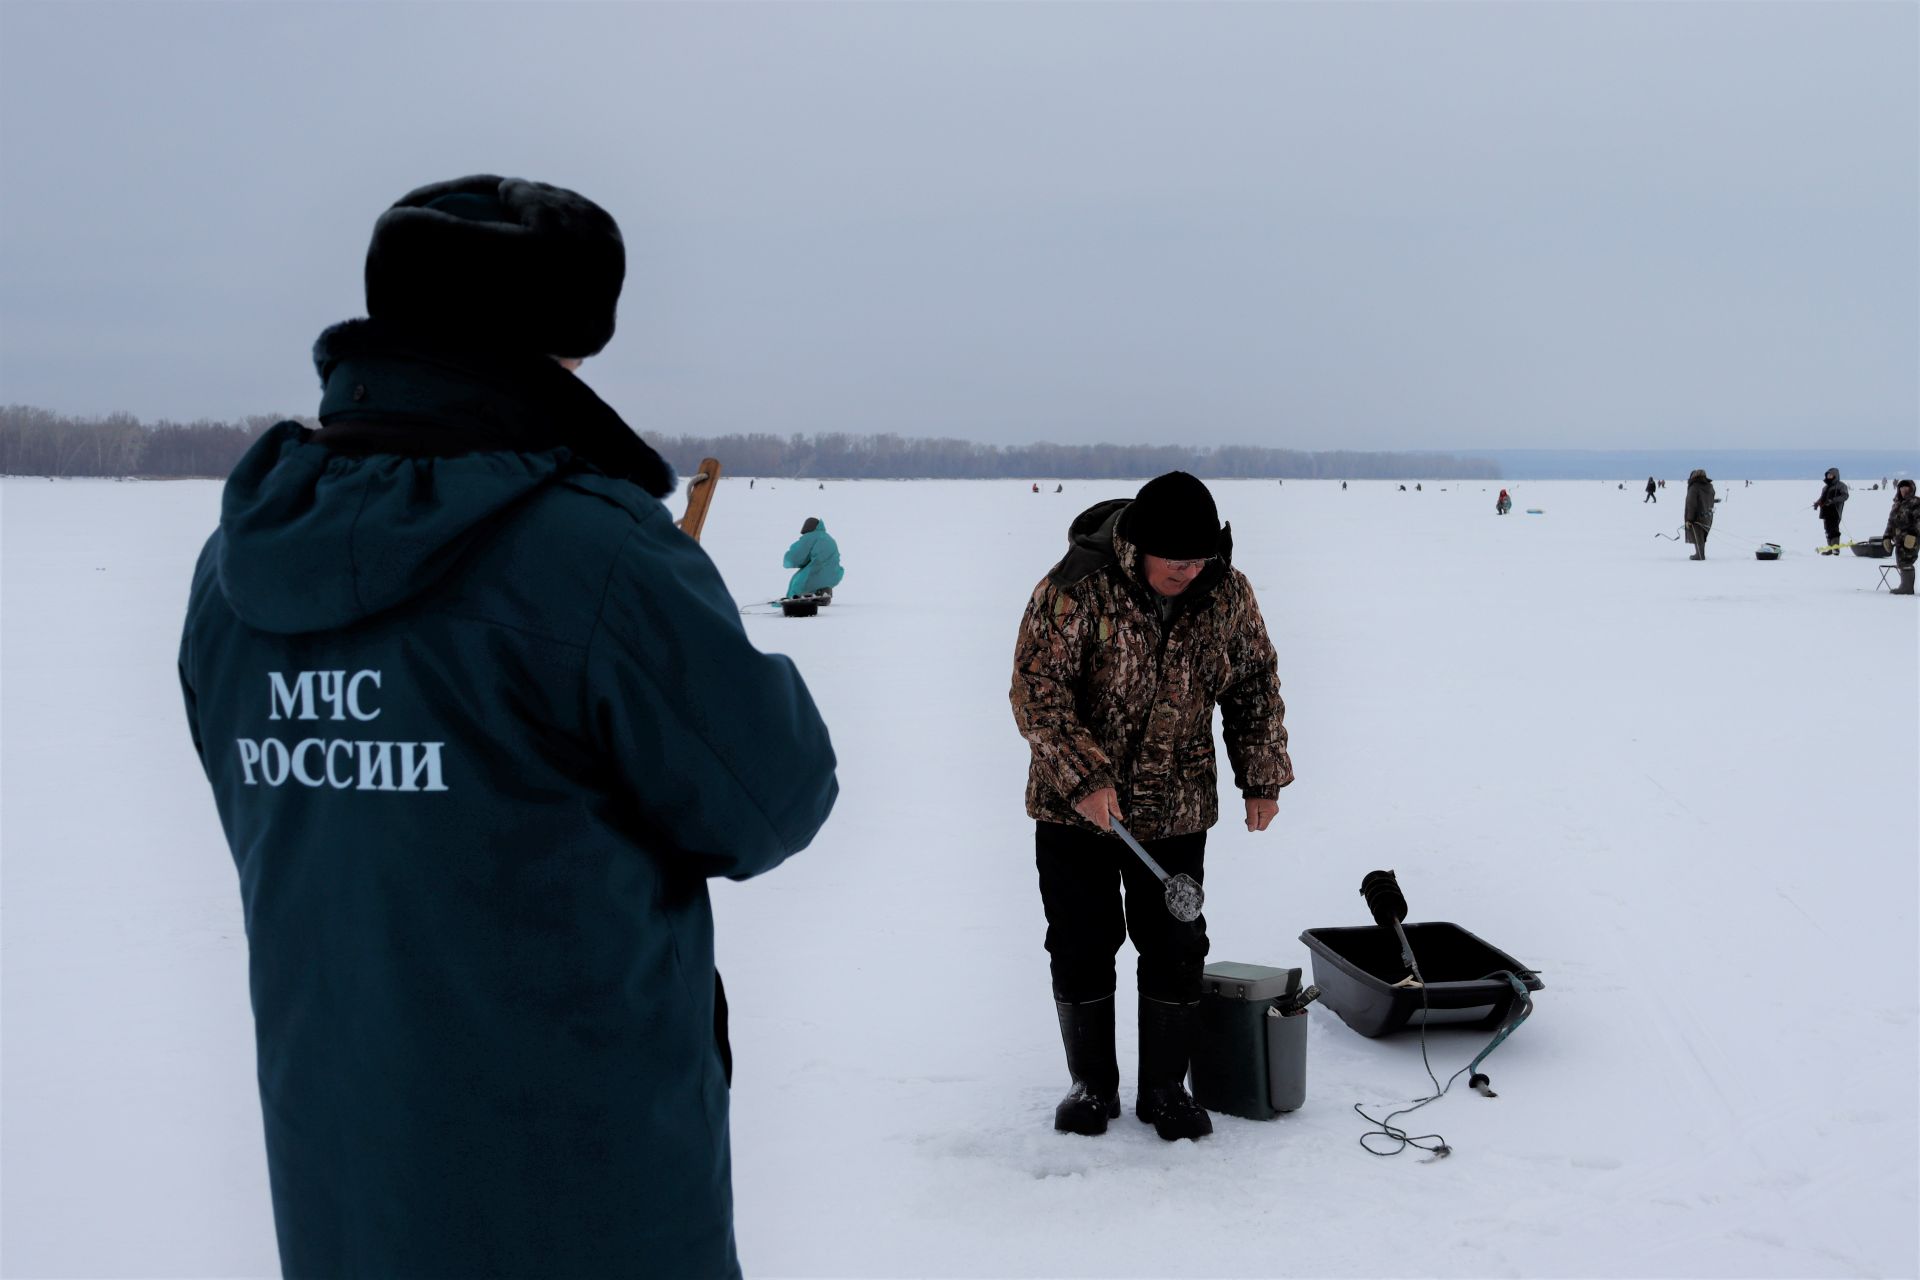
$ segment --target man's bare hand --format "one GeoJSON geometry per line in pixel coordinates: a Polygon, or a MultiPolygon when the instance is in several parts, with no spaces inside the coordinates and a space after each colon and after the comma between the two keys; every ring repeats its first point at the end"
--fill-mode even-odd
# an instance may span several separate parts
{"type": "Polygon", "coordinates": [[[1075,810],[1103,831],[1111,831],[1111,817],[1118,817],[1124,822],[1125,816],[1119,807],[1116,788],[1108,787],[1093,791],[1074,805],[1075,810]]]}
{"type": "Polygon", "coordinates": [[[1264,831],[1277,813],[1277,801],[1272,799],[1262,799],[1248,798],[1245,802],[1247,829],[1251,832],[1264,831]]]}

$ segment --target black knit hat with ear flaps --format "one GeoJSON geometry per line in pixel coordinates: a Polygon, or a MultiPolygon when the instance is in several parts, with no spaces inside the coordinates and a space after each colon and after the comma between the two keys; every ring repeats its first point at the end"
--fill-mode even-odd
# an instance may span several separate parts
{"type": "Polygon", "coordinates": [[[424,335],[485,348],[583,359],[600,351],[612,337],[625,266],[623,243],[615,220],[595,203],[569,190],[534,181],[477,175],[421,187],[405,195],[376,222],[366,261],[365,280],[368,315],[424,335]]]}
{"type": "Polygon", "coordinates": [[[1142,552],[1170,560],[1209,558],[1219,552],[1220,528],[1215,502],[1204,483],[1182,470],[1160,475],[1142,487],[1121,518],[1120,532],[1142,552]]]}

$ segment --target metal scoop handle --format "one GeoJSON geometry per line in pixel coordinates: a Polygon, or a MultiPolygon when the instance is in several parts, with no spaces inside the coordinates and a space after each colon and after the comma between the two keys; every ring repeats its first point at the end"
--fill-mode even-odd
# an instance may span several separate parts
{"type": "Polygon", "coordinates": [[[1163,884],[1169,879],[1168,874],[1135,838],[1131,834],[1118,818],[1110,817],[1111,826],[1129,848],[1135,853],[1163,884]]]}
{"type": "Polygon", "coordinates": [[[1163,885],[1165,904],[1170,914],[1184,923],[1191,923],[1199,918],[1204,905],[1204,894],[1199,883],[1190,876],[1183,874],[1170,876],[1118,820],[1110,820],[1113,828],[1127,846],[1136,854],[1163,885]]]}

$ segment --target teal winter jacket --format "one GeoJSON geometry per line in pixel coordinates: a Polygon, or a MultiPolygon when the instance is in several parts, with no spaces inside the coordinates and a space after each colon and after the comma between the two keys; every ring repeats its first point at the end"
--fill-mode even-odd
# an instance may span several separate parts
{"type": "Polygon", "coordinates": [[[844,576],[837,544],[822,521],[811,531],[804,534],[791,545],[785,554],[784,566],[798,570],[789,582],[787,595],[793,596],[831,588],[839,584],[844,576]]]}
{"type": "Polygon", "coordinates": [[[754,877],[809,844],[837,791],[829,734],[791,661],[754,650],[716,568],[648,490],[603,472],[569,447],[532,448],[544,415],[592,393],[545,395],[378,350],[325,362],[321,438],[289,422],[264,435],[236,467],[192,584],[179,662],[190,724],[237,867],[248,935],[260,1089],[282,1266],[289,1275],[496,1276],[734,1276],[725,1048],[716,1038],[714,942],[706,879],[754,877]],[[397,453],[364,438],[349,450],[325,442],[329,432],[373,419],[488,443],[397,453]]]}

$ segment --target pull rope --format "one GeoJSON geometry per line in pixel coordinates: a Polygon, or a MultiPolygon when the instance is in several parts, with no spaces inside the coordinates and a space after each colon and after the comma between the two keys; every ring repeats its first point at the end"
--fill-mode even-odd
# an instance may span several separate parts
{"type": "MultiPolygon", "coordinates": [[[[1732,529],[1717,524],[1709,527],[1709,534],[1720,533],[1742,541],[1754,541],[1758,544],[1767,545],[1782,545],[1770,539],[1756,538],[1740,530],[1732,529]]],[[[1673,535],[1660,532],[1653,534],[1656,538],[1682,542],[1687,540],[1685,534],[1686,525],[1682,523],[1673,535]]]]}

